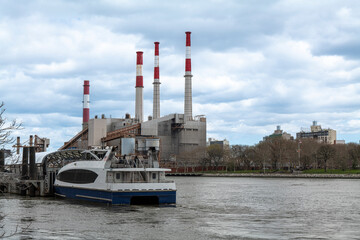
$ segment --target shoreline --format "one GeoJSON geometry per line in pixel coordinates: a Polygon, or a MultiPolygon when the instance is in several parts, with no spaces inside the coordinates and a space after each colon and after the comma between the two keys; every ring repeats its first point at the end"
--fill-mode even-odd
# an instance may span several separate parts
{"type": "Polygon", "coordinates": [[[266,178],[315,178],[330,179],[328,178],[335,179],[360,179],[360,174],[311,174],[295,173],[291,174],[283,173],[234,173],[204,173],[200,176],[205,177],[245,177],[266,178]]]}

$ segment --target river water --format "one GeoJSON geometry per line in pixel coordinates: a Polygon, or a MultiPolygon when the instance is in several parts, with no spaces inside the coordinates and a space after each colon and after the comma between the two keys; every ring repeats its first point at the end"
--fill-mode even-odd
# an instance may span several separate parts
{"type": "Polygon", "coordinates": [[[4,231],[6,236],[12,235],[9,239],[360,239],[360,180],[332,179],[285,179],[198,177],[173,177],[177,184],[177,207],[137,206],[123,206],[117,207],[98,204],[91,204],[52,198],[30,198],[11,195],[0,196],[0,236],[4,231]]]}

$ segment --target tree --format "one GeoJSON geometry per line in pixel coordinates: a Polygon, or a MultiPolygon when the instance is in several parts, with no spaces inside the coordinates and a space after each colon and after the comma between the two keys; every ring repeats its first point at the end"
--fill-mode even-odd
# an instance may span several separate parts
{"type": "Polygon", "coordinates": [[[234,168],[240,169],[241,168],[249,169],[251,164],[252,160],[250,157],[250,147],[245,145],[235,145],[231,147],[231,158],[233,162],[234,166],[234,168]]]}
{"type": "Polygon", "coordinates": [[[320,143],[314,139],[304,138],[305,139],[301,139],[300,150],[300,167],[304,169],[308,169],[312,167],[318,167],[316,155],[317,151],[320,146],[320,143]]]}
{"type": "Polygon", "coordinates": [[[187,152],[183,152],[177,156],[177,163],[184,167],[186,172],[188,167],[195,167],[199,165],[199,164],[203,166],[203,161],[206,155],[206,148],[204,147],[197,147],[187,152]]]}
{"type": "Polygon", "coordinates": [[[333,146],[336,152],[330,163],[331,168],[334,169],[340,169],[344,171],[345,170],[348,168],[350,168],[349,163],[349,158],[350,160],[348,148],[350,146],[343,144],[342,144],[333,145],[333,146]]]}
{"type": "Polygon", "coordinates": [[[250,146],[246,146],[243,150],[243,151],[241,155],[241,161],[245,167],[246,170],[250,170],[253,165],[253,162],[255,154],[254,147],[250,146]]]}
{"type": "MultiPolygon", "coordinates": [[[[275,137],[270,139],[266,141],[269,143],[270,154],[270,158],[272,163],[272,167],[273,169],[277,169],[282,165],[289,162],[290,159],[289,155],[289,151],[291,150],[295,151],[295,147],[293,150],[292,147],[292,142],[291,140],[287,140],[281,137],[275,137]]],[[[289,169],[291,164],[289,163],[289,169]]]]}
{"type": "Polygon", "coordinates": [[[268,161],[271,157],[270,154],[270,147],[268,142],[267,141],[263,141],[256,145],[255,144],[254,151],[255,151],[254,156],[254,161],[257,166],[259,166],[259,168],[264,169],[267,167],[267,159],[268,161]]]}
{"type": "Polygon", "coordinates": [[[349,154],[349,158],[351,162],[351,167],[352,169],[356,169],[358,167],[360,156],[360,145],[358,144],[349,144],[349,151],[348,149],[349,154]]]}
{"type": "Polygon", "coordinates": [[[8,121],[4,116],[4,112],[7,110],[4,108],[4,104],[2,101],[0,104],[0,145],[2,145],[9,144],[14,142],[14,138],[10,136],[13,131],[21,128],[21,123],[19,123],[15,120],[8,122],[8,121]]]}
{"type": "Polygon", "coordinates": [[[224,150],[222,146],[221,145],[213,144],[215,145],[210,145],[207,149],[208,159],[209,157],[210,162],[214,164],[217,171],[217,168],[223,160],[224,154],[224,150]]]}
{"type": "Polygon", "coordinates": [[[326,173],[327,169],[327,163],[331,158],[335,156],[336,152],[336,150],[330,145],[326,145],[328,144],[320,146],[320,147],[317,152],[317,154],[320,160],[322,160],[324,164],[324,170],[326,173]]]}

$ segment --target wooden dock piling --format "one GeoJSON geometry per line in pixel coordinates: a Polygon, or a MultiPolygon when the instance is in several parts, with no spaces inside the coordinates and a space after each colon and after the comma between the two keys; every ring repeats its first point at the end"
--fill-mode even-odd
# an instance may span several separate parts
{"type": "MultiPolygon", "coordinates": [[[[28,178],[28,164],[29,152],[29,148],[27,147],[23,147],[22,164],[21,179],[23,180],[27,180],[28,178]]],[[[26,196],[26,185],[21,186],[20,195],[25,196],[26,196]]]]}
{"type": "Polygon", "coordinates": [[[5,150],[0,150],[0,172],[3,172],[4,171],[5,163],[5,150]]]}
{"type": "MultiPolygon", "coordinates": [[[[36,147],[33,146],[29,147],[29,176],[30,180],[36,180],[37,178],[37,173],[35,157],[35,148],[36,147]]],[[[32,198],[33,197],[35,196],[35,187],[32,183],[29,188],[29,194],[32,198]]]]}
{"type": "Polygon", "coordinates": [[[28,147],[23,147],[22,164],[22,170],[21,179],[24,180],[28,178],[28,159],[29,151],[28,147]]]}
{"type": "MultiPolygon", "coordinates": [[[[4,171],[5,163],[5,152],[4,150],[0,150],[0,172],[3,172],[4,171]]],[[[0,193],[4,192],[4,190],[5,186],[0,182],[0,193]]]]}

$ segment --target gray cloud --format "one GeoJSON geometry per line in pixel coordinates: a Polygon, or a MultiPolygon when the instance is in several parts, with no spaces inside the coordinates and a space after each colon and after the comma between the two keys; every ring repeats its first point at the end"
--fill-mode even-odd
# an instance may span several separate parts
{"type": "Polygon", "coordinates": [[[192,30],[193,97],[194,115],[205,114],[208,120],[208,137],[229,138],[231,143],[253,144],[272,132],[277,125],[294,135],[300,128],[309,126],[312,120],[317,120],[325,127],[330,127],[338,130],[338,136],[349,141],[358,141],[360,114],[358,110],[359,95],[360,59],[358,43],[360,20],[360,4],[356,1],[242,1],[176,1],[169,2],[147,1],[90,1],[84,2],[64,1],[2,1],[0,12],[0,43],[3,47],[0,56],[0,100],[5,102],[8,114],[23,121],[26,127],[23,132],[15,133],[27,138],[30,133],[53,138],[52,145],[55,149],[81,129],[83,80],[90,80],[91,116],[103,114],[114,117],[122,117],[128,112],[134,115],[135,51],[144,50],[144,100],[146,116],[152,114],[153,42],[160,41],[161,115],[183,111],[184,81],[185,31],[192,30]]]}

